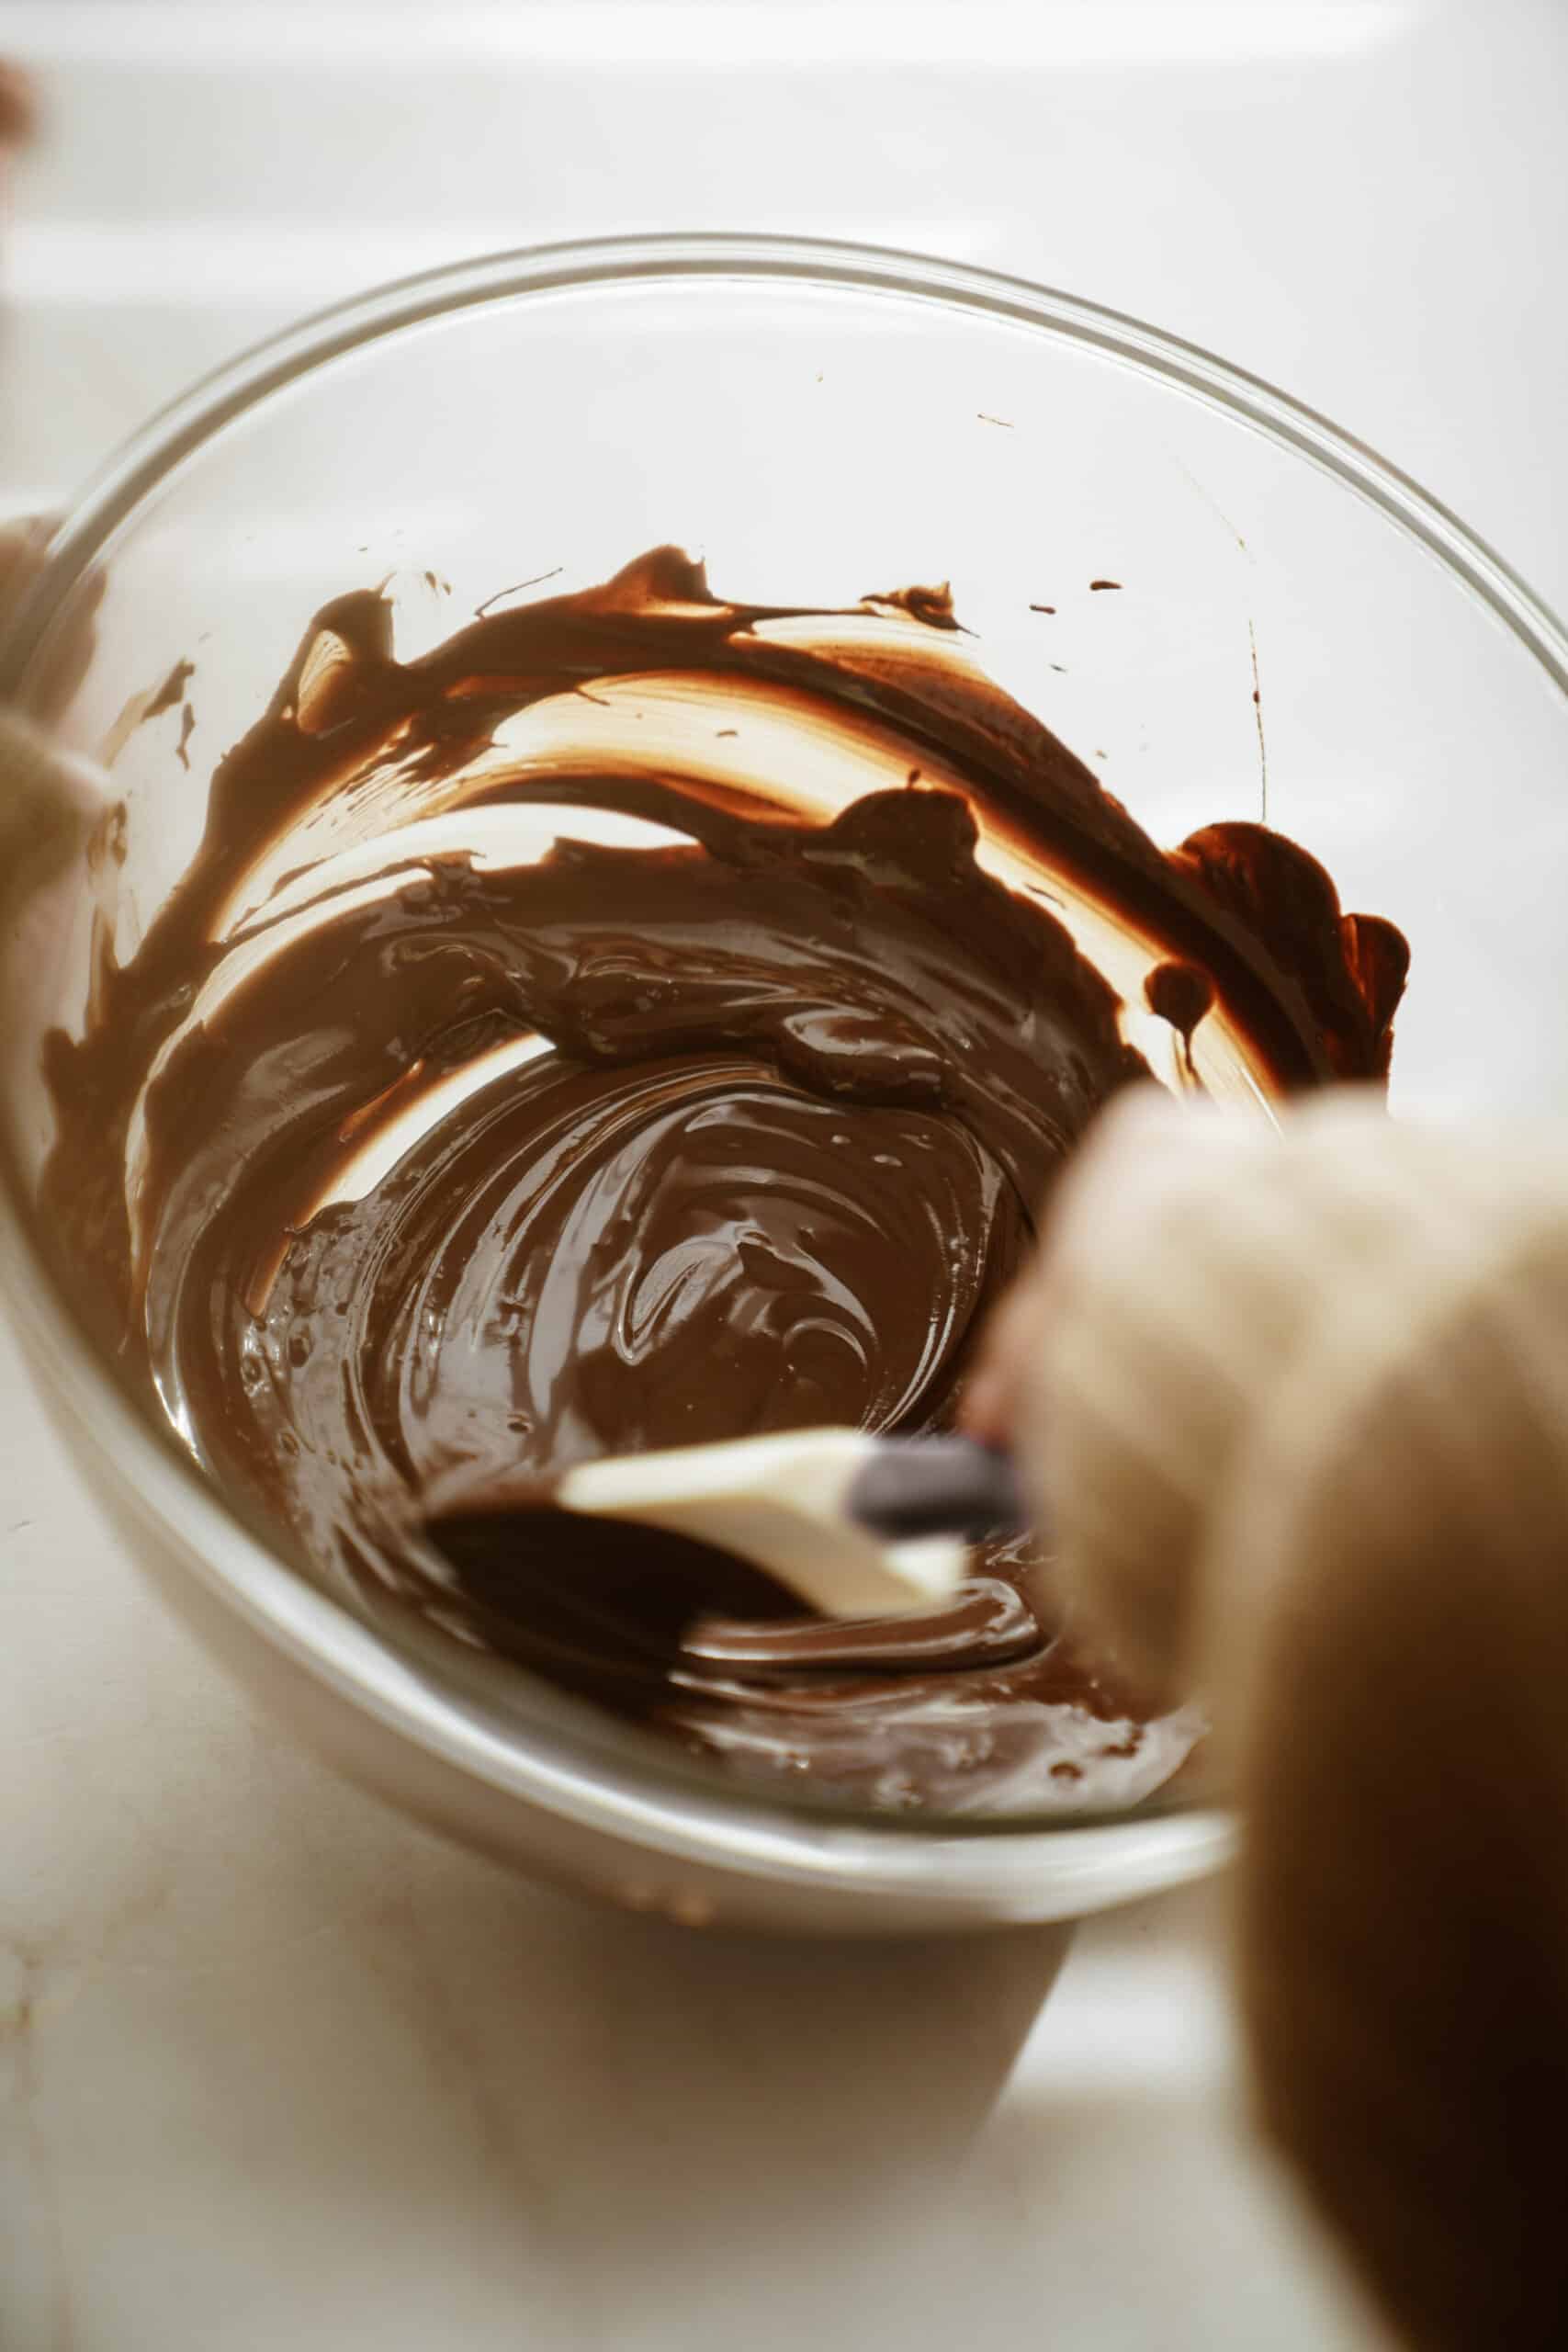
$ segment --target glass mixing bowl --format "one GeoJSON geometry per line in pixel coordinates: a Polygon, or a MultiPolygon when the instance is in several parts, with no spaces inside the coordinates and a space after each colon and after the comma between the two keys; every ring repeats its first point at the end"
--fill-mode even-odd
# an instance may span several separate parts
{"type": "MultiPolygon", "coordinates": [[[[1324,859],[1348,904],[1398,922],[1414,947],[1394,1057],[1393,1108],[1449,1113],[1551,1104],[1568,1093],[1568,933],[1555,910],[1568,859],[1568,643],[1554,618],[1466,528],[1369,451],[1271,389],[1162,334],[1068,297],[932,260],[789,241],[696,237],[586,244],[492,258],[390,287],[305,323],[203,383],[123,450],[61,526],[0,656],[0,695],[46,717],[69,747],[111,763],[124,802],[121,950],[176,878],[198,839],[212,763],[261,713],[313,608],[342,590],[387,580],[403,657],[435,642],[480,601],[538,574],[578,587],[666,539],[702,553],[720,594],[819,607],[905,582],[947,579],[987,669],[1087,759],[1162,842],[1214,819],[1266,817],[1324,859]],[[179,662],[195,724],[182,763],[180,705],[133,724],[179,662]]],[[[312,1586],[240,1523],[182,1453],[137,1413],[83,1339],[30,1241],[24,1207],[50,1136],[39,1047],[48,1024],[82,1017],[95,883],[86,863],[53,879],[49,921],[6,941],[0,978],[8,1197],[0,1205],[0,1275],[83,1468],[122,1538],[213,1645],[342,1764],[413,1811],[544,1871],[682,1919],[876,1932],[1066,1917],[1198,1873],[1224,1856],[1230,1829],[1216,1808],[1170,1801],[1111,1821],[886,1819],[768,1802],[509,1671],[502,1687],[455,1648],[411,1652],[312,1586]]]]}

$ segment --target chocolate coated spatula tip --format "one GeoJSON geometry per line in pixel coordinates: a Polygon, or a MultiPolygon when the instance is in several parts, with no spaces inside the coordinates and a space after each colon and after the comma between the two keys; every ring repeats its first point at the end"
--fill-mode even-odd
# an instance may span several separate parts
{"type": "Polygon", "coordinates": [[[967,1544],[987,1534],[1020,1532],[1027,1521],[1008,1457],[964,1437],[879,1438],[849,1429],[826,1428],[715,1444],[608,1458],[570,1469],[556,1481],[434,1495],[426,1522],[434,1532],[451,1509],[504,1510],[539,1506],[663,1529],[730,1553],[762,1569],[824,1615],[851,1618],[905,1613],[947,1599],[964,1578],[967,1544]]]}

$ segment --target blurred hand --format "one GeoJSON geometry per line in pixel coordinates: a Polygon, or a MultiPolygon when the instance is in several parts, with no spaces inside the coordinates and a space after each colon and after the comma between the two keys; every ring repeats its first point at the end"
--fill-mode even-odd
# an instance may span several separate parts
{"type": "MultiPolygon", "coordinates": [[[[62,977],[70,961],[72,927],[80,895],[83,855],[90,871],[107,842],[112,816],[107,781],[99,770],[62,751],[43,724],[0,706],[0,983],[4,984],[12,1035],[55,1018],[62,977]]],[[[45,521],[29,519],[0,526],[0,630],[17,601],[29,588],[43,560],[51,526],[45,521]]],[[[65,633],[49,677],[68,693],[92,650],[95,586],[90,584],[75,624],[65,633]]],[[[50,680],[40,680],[47,704],[50,680]]]]}
{"type": "Polygon", "coordinates": [[[0,58],[0,149],[23,145],[31,139],[37,129],[37,107],[35,93],[30,79],[21,68],[0,58]]]}
{"type": "Polygon", "coordinates": [[[28,516],[0,524],[0,625],[31,585],[42,564],[51,526],[47,518],[28,516]]]}
{"type": "Polygon", "coordinates": [[[1568,2236],[1562,2215],[1562,2133],[1568,2105],[1568,1143],[1554,1134],[1438,1136],[1396,1125],[1371,1097],[1328,1097],[1288,1114],[1278,1136],[1174,1104],[1150,1089],[1109,1113],[1062,1187],[1039,1264],[1000,1314],[968,1401],[972,1427],[1013,1446],[1055,1530],[1066,1602],[1146,1685],[1204,1694],[1247,1826],[1234,1893],[1237,1984],[1260,2117],[1387,2312],[1420,2346],[1511,2347],[1568,2343],[1568,2236]]]}

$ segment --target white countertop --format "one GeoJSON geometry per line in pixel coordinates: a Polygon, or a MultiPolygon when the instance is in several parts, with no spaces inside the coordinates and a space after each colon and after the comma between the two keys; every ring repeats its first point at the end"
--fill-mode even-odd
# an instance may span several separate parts
{"type": "MultiPolygon", "coordinates": [[[[90,1508],[0,1338],[0,2344],[6,2352],[270,2352],[270,2346],[728,2352],[819,2343],[876,2352],[1053,2343],[1078,2352],[1348,2352],[1375,2341],[1244,2131],[1212,1891],[1144,1905],[1079,1930],[884,1949],[711,1940],[585,1909],[443,1847],[332,1780],[245,1705],[144,1593],[90,1508]]],[[[631,226],[790,228],[919,246],[1038,277],[1151,317],[1286,385],[1393,457],[1496,543],[1551,600],[1568,601],[1567,318],[1556,283],[1568,220],[1555,133],[1568,90],[1568,17],[1550,4],[1444,7],[1410,0],[1110,0],[1028,7],[645,0],[424,8],[19,0],[0,15],[0,48],[37,61],[51,130],[16,187],[0,367],[0,495],[10,507],[59,497],[150,408],[241,344],[358,284],[470,250],[631,226]]]]}

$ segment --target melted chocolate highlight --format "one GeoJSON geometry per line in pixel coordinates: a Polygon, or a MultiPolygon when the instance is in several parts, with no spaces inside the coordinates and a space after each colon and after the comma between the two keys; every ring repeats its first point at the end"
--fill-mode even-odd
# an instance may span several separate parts
{"type": "Polygon", "coordinates": [[[1258,826],[1213,826],[1164,854],[1067,750],[965,660],[945,588],[899,590],[838,616],[722,602],[678,551],[660,548],[596,589],[487,614],[418,661],[399,662],[380,595],[342,596],[315,617],[265,716],[215,771],[201,849],[129,963],[101,949],[85,1036],[52,1036],[47,1062],[60,1130],[39,1203],[63,1279],[134,1387],[257,1524],[369,1608],[410,1610],[752,1774],[784,1775],[873,1805],[996,1811],[1136,1802],[1179,1768],[1201,1730],[1190,1712],[1151,1722],[1033,1613],[1026,1545],[992,1544],[959,1601],[925,1618],[848,1627],[805,1618],[757,1572],[686,1540],[542,1511],[446,1511],[434,1543],[419,1528],[426,1499],[471,1479],[547,1480],[592,1455],[833,1421],[912,1431],[951,1423],[979,1323],[1022,1261],[1054,1179],[1105,1100],[1149,1073],[1116,990],[1039,898],[987,868],[1010,857],[1147,944],[1147,1002],[1179,1032],[1189,1073],[1199,1023],[1222,1022],[1267,1091],[1385,1073],[1405,948],[1390,925],[1340,913],[1331,882],[1305,854],[1258,826]]]}

